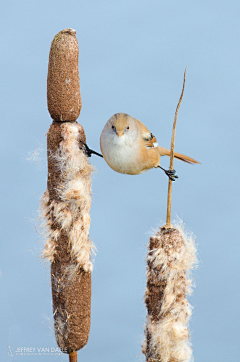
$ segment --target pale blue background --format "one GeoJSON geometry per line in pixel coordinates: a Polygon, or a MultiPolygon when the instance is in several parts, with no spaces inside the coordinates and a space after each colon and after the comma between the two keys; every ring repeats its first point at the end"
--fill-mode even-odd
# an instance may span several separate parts
{"type": "MultiPolygon", "coordinates": [[[[89,146],[99,151],[99,139],[102,128],[110,116],[117,112],[126,112],[145,123],[162,146],[169,147],[175,110],[181,92],[184,68],[188,63],[186,88],[178,119],[176,138],[176,150],[196,158],[202,165],[192,166],[176,161],[175,166],[180,179],[173,186],[173,217],[178,215],[197,236],[199,267],[194,273],[196,288],[190,301],[194,308],[190,324],[195,362],[239,362],[240,347],[239,316],[240,301],[239,278],[240,265],[239,220],[239,172],[240,34],[240,1],[171,0],[71,1],[54,0],[32,1],[1,0],[0,8],[1,48],[0,66],[1,72],[0,102],[1,106],[1,218],[0,285],[1,291],[0,361],[67,361],[69,356],[16,356],[15,350],[19,347],[57,348],[52,326],[52,313],[49,269],[38,259],[42,243],[35,229],[39,199],[46,187],[46,133],[51,123],[46,104],[46,83],[49,48],[54,35],[64,28],[71,27],[76,29],[80,50],[79,64],[83,106],[79,121],[84,126],[89,146]],[[29,152],[38,147],[43,149],[37,162],[28,162],[29,152]],[[13,357],[9,357],[9,345],[13,351],[13,357]]],[[[166,212],[167,178],[161,170],[152,170],[140,176],[121,175],[112,171],[102,159],[96,157],[91,160],[97,170],[93,180],[92,221],[90,235],[99,250],[94,263],[92,298],[92,322],[89,343],[78,355],[79,362],[106,362],[145,361],[141,351],[145,313],[143,298],[145,286],[145,264],[146,246],[152,229],[164,222],[166,212]]],[[[167,168],[170,160],[164,157],[161,164],[167,168]]]]}

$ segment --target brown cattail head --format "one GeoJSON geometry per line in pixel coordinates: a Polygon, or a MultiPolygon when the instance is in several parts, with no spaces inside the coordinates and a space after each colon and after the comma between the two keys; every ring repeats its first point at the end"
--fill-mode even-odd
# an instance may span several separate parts
{"type": "Polygon", "coordinates": [[[81,99],[79,78],[78,57],[79,52],[77,39],[75,35],[76,31],[72,29],[66,29],[59,32],[54,38],[51,45],[49,57],[47,85],[47,93],[48,109],[51,116],[55,121],[76,121],[80,113],[82,104],[81,99]]]}
{"type": "Polygon", "coordinates": [[[72,260],[71,252],[68,240],[67,233],[62,233],[62,234],[56,247],[54,260],[51,264],[51,276],[53,307],[55,334],[58,345],[62,351],[69,354],[82,348],[87,344],[90,330],[91,298],[91,272],[86,272],[81,268],[77,268],[76,264],[72,260]]]}
{"type": "Polygon", "coordinates": [[[196,261],[194,239],[191,235],[187,235],[183,230],[182,224],[173,228],[161,228],[154,236],[150,238],[147,260],[147,286],[145,294],[145,301],[148,313],[145,334],[146,338],[143,347],[143,352],[146,356],[146,362],[153,362],[159,361],[164,362],[191,362],[192,351],[189,340],[189,334],[187,326],[191,313],[191,307],[186,298],[187,294],[191,294],[191,281],[189,278],[189,273],[196,261]]]}

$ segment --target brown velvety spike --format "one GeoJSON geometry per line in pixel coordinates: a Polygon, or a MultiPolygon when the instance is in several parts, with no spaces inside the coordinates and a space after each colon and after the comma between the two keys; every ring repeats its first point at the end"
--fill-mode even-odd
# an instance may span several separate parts
{"type": "Polygon", "coordinates": [[[76,31],[72,29],[65,29],[57,34],[54,38],[51,45],[49,57],[47,85],[47,93],[48,109],[51,116],[55,121],[76,121],[80,113],[82,104],[81,100],[79,76],[78,61],[78,56],[79,52],[77,39],[75,35],[76,31]]]}
{"type": "Polygon", "coordinates": [[[67,270],[72,267],[72,261],[68,243],[68,238],[66,233],[62,233],[56,248],[56,255],[51,265],[52,296],[53,300],[53,307],[55,334],[58,345],[62,351],[69,354],[82,348],[85,346],[88,340],[90,330],[91,296],[91,272],[85,272],[82,268],[70,279],[67,270]]]}

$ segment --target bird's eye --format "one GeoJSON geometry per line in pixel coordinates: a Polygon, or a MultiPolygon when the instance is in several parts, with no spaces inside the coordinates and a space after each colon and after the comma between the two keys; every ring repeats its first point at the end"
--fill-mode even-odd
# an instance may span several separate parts
{"type": "Polygon", "coordinates": [[[129,126],[125,129],[129,130],[129,126]]]}
{"type": "Polygon", "coordinates": [[[113,124],[112,127],[113,130],[115,128],[113,124]]]}

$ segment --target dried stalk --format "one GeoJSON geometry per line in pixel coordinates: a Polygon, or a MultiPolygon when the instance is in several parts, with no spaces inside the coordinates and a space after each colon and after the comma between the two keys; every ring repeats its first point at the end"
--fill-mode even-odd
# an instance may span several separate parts
{"type": "MultiPolygon", "coordinates": [[[[173,126],[171,142],[170,157],[170,165],[169,169],[173,171],[174,155],[175,137],[176,127],[178,112],[180,107],[184,92],[185,86],[185,79],[187,67],[185,68],[184,77],[183,86],[181,94],[175,113],[174,121],[173,126]]],[[[171,181],[169,177],[168,189],[167,208],[166,228],[171,228],[171,209],[172,189],[172,179],[171,181]]]]}
{"type": "Polygon", "coordinates": [[[69,362],[77,362],[77,352],[73,352],[69,354],[69,362]]]}

